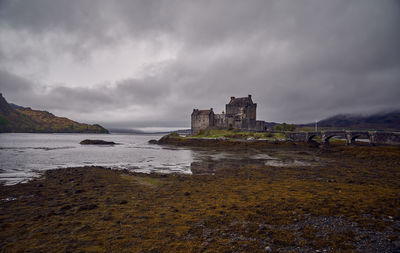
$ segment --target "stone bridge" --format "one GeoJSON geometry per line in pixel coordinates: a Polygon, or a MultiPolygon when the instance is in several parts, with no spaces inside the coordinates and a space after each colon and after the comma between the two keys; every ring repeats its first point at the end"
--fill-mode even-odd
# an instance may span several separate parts
{"type": "Polygon", "coordinates": [[[299,142],[312,142],[314,137],[320,137],[321,141],[321,145],[329,146],[329,141],[332,137],[341,138],[346,140],[346,145],[354,145],[357,139],[368,139],[371,145],[383,144],[392,145],[400,145],[400,132],[392,132],[370,131],[320,131],[316,132],[293,132],[287,134],[292,141],[299,142]]]}

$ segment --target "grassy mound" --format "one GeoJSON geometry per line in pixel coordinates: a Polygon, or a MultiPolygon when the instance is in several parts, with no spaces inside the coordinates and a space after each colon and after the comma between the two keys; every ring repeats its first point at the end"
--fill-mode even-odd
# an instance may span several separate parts
{"type": "Polygon", "coordinates": [[[282,133],[262,132],[255,132],[241,131],[237,129],[229,130],[211,129],[207,129],[205,130],[201,130],[197,133],[194,135],[190,137],[195,138],[220,138],[243,139],[259,139],[272,140],[276,140],[281,139],[279,140],[287,139],[286,135],[282,133]]]}

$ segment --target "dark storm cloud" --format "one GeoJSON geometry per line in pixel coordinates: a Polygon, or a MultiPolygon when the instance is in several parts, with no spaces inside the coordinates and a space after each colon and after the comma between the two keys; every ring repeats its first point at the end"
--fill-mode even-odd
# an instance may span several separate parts
{"type": "Polygon", "coordinates": [[[0,1],[0,31],[18,33],[17,39],[32,36],[31,43],[22,51],[9,49],[12,38],[0,44],[0,68],[0,89],[9,100],[34,107],[68,113],[73,116],[110,122],[107,118],[101,119],[93,116],[101,110],[121,117],[112,120],[122,125],[162,124],[171,125],[171,121],[187,126],[192,108],[214,108],[220,112],[230,96],[245,96],[251,93],[258,104],[258,118],[271,121],[308,122],[327,117],[337,113],[370,113],[392,108],[400,108],[400,32],[400,4],[396,1],[190,1],[69,1],[37,0],[33,1],[0,1]],[[11,73],[11,62],[50,59],[66,53],[78,59],[90,55],[96,60],[96,49],[117,47],[120,40],[129,40],[156,43],[161,37],[181,45],[175,57],[153,74],[135,78],[124,77],[105,84],[72,87],[69,83],[48,85],[11,73]],[[49,46],[44,51],[47,56],[43,58],[41,43],[49,46]]]}

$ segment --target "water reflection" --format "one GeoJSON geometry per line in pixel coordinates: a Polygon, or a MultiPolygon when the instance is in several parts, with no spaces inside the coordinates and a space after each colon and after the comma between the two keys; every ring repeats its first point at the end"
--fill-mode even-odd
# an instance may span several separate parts
{"type": "Polygon", "coordinates": [[[276,149],[254,150],[230,151],[206,150],[199,150],[193,151],[193,161],[190,165],[190,168],[193,174],[213,174],[220,168],[231,168],[247,166],[248,167],[263,167],[267,166],[274,167],[288,167],[309,166],[313,166],[320,163],[320,160],[317,158],[314,150],[299,150],[294,148],[292,149],[276,149]]]}

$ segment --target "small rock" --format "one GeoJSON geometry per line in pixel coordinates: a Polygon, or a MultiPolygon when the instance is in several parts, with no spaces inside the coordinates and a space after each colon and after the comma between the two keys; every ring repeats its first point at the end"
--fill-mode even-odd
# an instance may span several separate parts
{"type": "Polygon", "coordinates": [[[105,221],[109,221],[113,220],[113,217],[110,215],[105,215],[101,218],[100,219],[105,221]]]}
{"type": "Polygon", "coordinates": [[[60,210],[61,211],[65,211],[71,209],[71,206],[69,205],[65,205],[61,207],[60,210]]]}
{"type": "Polygon", "coordinates": [[[262,224],[260,224],[259,227],[260,230],[266,230],[267,229],[266,225],[262,224]]]}
{"type": "Polygon", "coordinates": [[[203,242],[202,245],[204,247],[206,247],[210,244],[207,242],[203,242]]]}
{"type": "Polygon", "coordinates": [[[266,252],[272,252],[272,250],[270,246],[266,246],[265,249],[266,252]]]}
{"type": "Polygon", "coordinates": [[[78,212],[81,211],[88,210],[92,210],[98,207],[96,204],[87,204],[89,205],[84,205],[80,207],[79,206],[78,212]]]}
{"type": "Polygon", "coordinates": [[[90,229],[91,227],[87,225],[85,225],[83,226],[76,231],[78,232],[84,232],[90,229]]]}

